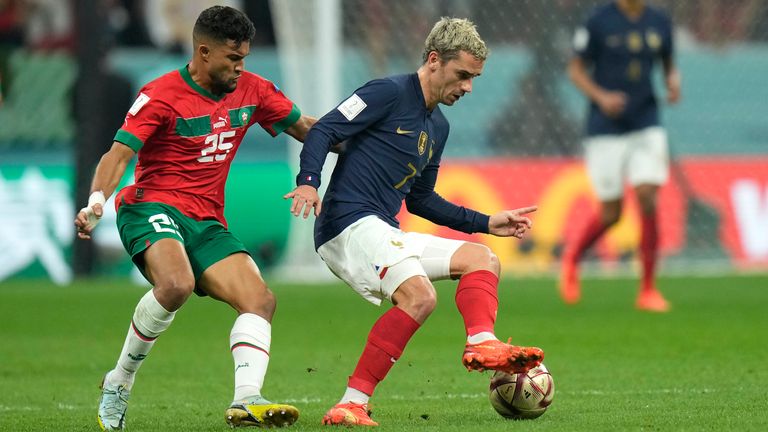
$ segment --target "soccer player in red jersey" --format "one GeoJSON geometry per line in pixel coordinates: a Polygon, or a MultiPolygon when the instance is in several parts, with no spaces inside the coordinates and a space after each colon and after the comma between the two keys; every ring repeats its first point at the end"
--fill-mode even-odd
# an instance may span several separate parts
{"type": "Polygon", "coordinates": [[[88,239],[102,214],[105,201],[115,190],[130,160],[138,153],[134,184],[124,188],[116,195],[117,223],[123,244],[137,266],[154,287],[138,302],[117,365],[104,376],[98,414],[99,425],[105,430],[124,429],[127,404],[136,373],[158,336],[169,327],[177,311],[193,292],[202,296],[206,295],[229,304],[238,314],[230,334],[230,346],[234,361],[235,388],[233,401],[224,417],[230,426],[284,426],[292,424],[298,417],[298,409],[289,405],[273,403],[263,397],[261,391],[269,359],[271,324],[276,302],[246,248],[227,228],[223,213],[225,184],[231,163],[248,128],[257,123],[273,137],[284,131],[301,142],[316,119],[302,115],[297,107],[270,81],[244,70],[244,58],[249,54],[250,42],[255,32],[252,22],[241,12],[228,7],[215,6],[203,11],[197,19],[193,32],[194,54],[190,64],[162,76],[144,86],[115,136],[112,148],[101,158],[94,175],[89,202],[76,216],[75,223],[80,238],[88,239]]]}

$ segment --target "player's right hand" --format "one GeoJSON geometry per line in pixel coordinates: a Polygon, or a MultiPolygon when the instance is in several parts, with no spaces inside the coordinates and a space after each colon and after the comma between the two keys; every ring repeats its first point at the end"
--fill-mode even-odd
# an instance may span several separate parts
{"type": "Polygon", "coordinates": [[[93,230],[103,216],[103,207],[105,200],[104,194],[100,191],[98,191],[91,194],[88,205],[80,210],[76,216],[74,223],[77,230],[78,237],[82,239],[90,239],[93,230]]]}
{"type": "Polygon", "coordinates": [[[307,219],[312,208],[314,208],[314,214],[316,218],[320,213],[322,204],[317,191],[312,185],[300,185],[291,192],[285,195],[284,194],[284,199],[293,199],[290,211],[294,216],[298,216],[303,213],[303,218],[307,219]]]}
{"type": "Polygon", "coordinates": [[[611,118],[618,117],[625,109],[627,102],[627,97],[625,93],[616,91],[606,91],[601,93],[596,102],[601,111],[607,116],[611,118]]]}

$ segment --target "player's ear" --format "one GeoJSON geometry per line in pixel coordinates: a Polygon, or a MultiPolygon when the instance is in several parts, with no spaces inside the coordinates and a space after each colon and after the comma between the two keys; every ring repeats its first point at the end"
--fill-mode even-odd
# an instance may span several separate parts
{"type": "Polygon", "coordinates": [[[434,51],[434,50],[429,52],[427,59],[427,64],[429,67],[433,72],[439,68],[440,64],[440,56],[437,51],[434,51]]]}
{"type": "Polygon", "coordinates": [[[211,51],[210,47],[206,44],[202,43],[198,45],[197,50],[200,55],[202,59],[207,60],[210,55],[211,51]]]}

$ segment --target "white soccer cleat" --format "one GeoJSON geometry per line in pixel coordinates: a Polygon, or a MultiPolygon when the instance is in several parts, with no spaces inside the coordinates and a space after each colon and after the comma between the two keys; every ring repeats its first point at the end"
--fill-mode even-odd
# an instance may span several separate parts
{"type": "Polygon", "coordinates": [[[100,386],[102,393],[99,401],[98,414],[98,422],[101,429],[106,431],[115,430],[123,430],[125,427],[125,418],[130,392],[124,385],[112,386],[107,383],[106,375],[100,386]]]}

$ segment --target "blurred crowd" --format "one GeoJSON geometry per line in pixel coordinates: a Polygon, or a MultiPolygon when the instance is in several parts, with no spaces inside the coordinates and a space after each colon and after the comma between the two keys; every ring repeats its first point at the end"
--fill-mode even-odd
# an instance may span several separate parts
{"type": "MultiPolygon", "coordinates": [[[[521,89],[519,97],[510,100],[499,116],[500,137],[510,134],[521,137],[521,142],[536,143],[537,152],[548,154],[570,154],[577,125],[561,113],[562,105],[554,93],[570,53],[570,40],[575,28],[592,8],[606,0],[483,0],[340,0],[343,17],[345,42],[356,46],[369,54],[367,60],[371,77],[389,73],[393,63],[407,63],[408,67],[419,60],[423,35],[435,19],[446,15],[470,17],[477,25],[491,47],[503,44],[527,47],[534,60],[530,69],[514,86],[521,89]],[[535,127],[540,118],[547,118],[560,128],[535,127]]],[[[269,0],[91,0],[0,0],[0,106],[6,100],[14,78],[11,73],[10,60],[15,51],[74,53],[77,36],[78,9],[94,4],[103,18],[102,43],[109,47],[143,49],[180,54],[188,53],[191,49],[189,34],[199,11],[213,4],[226,4],[243,10],[256,25],[257,33],[252,46],[275,46],[275,38],[269,0]]],[[[745,41],[768,41],[768,5],[765,0],[648,0],[670,12],[680,35],[679,44],[704,44],[719,46],[745,41]]],[[[11,138],[0,133],[0,143],[6,138],[11,138]]],[[[502,147],[507,144],[500,142],[492,145],[502,147]]]]}

